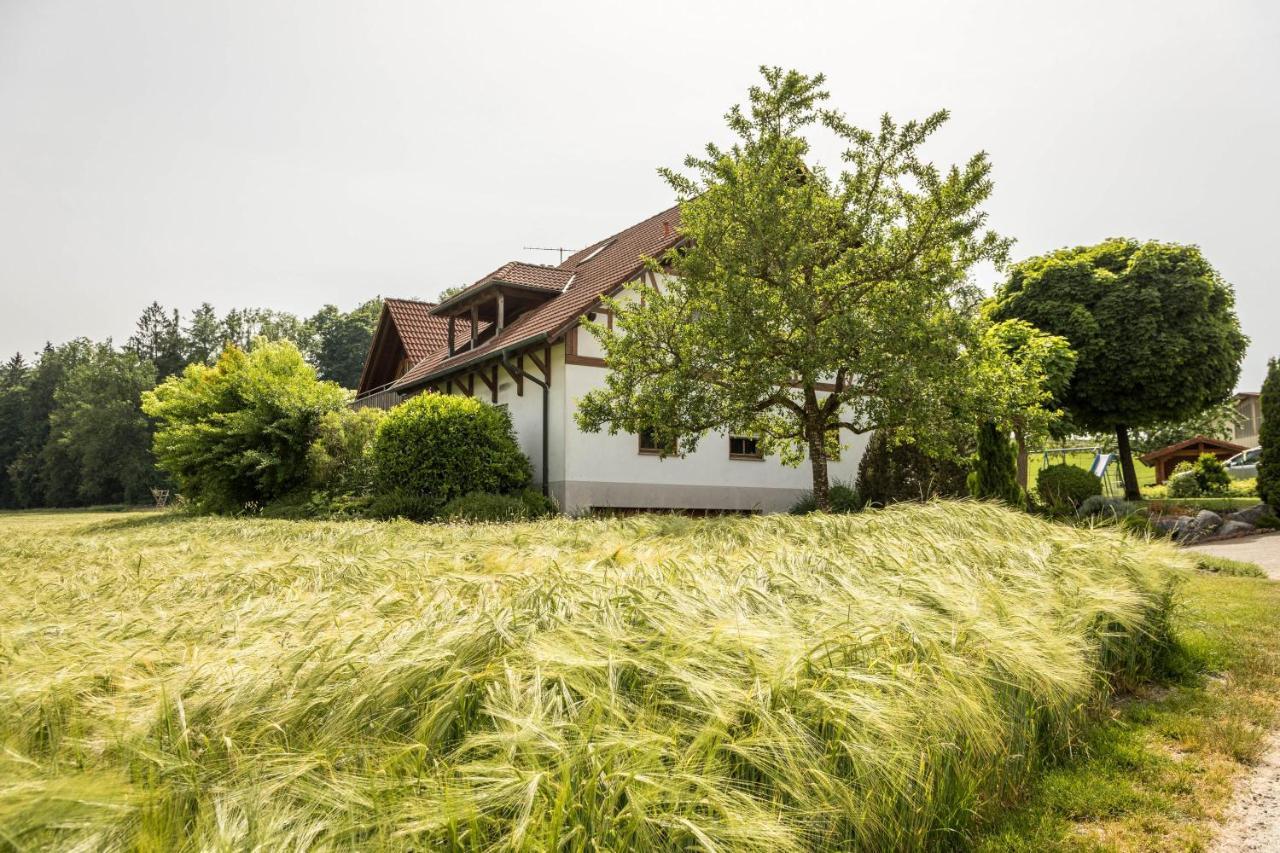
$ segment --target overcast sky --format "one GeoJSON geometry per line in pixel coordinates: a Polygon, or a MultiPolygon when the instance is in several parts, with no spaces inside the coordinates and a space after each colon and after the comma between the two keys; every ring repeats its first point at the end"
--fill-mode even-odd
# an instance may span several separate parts
{"type": "Polygon", "coordinates": [[[1253,340],[1240,385],[1257,389],[1269,355],[1280,355],[1280,305],[1274,248],[1280,185],[1280,12],[1268,2],[1034,3],[530,3],[0,0],[0,347],[32,353],[47,340],[128,335],[141,308],[153,299],[185,311],[207,300],[220,310],[257,305],[307,315],[328,301],[347,308],[375,295],[432,298],[445,287],[473,280],[510,258],[553,263],[557,255],[523,251],[522,246],[581,246],[641,219],[673,201],[654,170],[726,136],[721,116],[755,81],[762,62],[828,74],[834,104],[865,125],[886,111],[903,120],[946,107],[953,115],[927,153],[946,164],[985,148],[994,163],[993,227],[1016,239],[1014,259],[1117,235],[1196,243],[1236,289],[1240,322],[1253,340]]]}

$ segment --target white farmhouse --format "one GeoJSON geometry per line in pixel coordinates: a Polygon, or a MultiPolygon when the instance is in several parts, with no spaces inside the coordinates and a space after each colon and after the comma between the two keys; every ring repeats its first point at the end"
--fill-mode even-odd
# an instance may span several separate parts
{"type": "MultiPolygon", "coordinates": [[[[579,324],[586,317],[611,326],[613,318],[600,302],[605,295],[626,299],[628,285],[649,274],[642,259],[657,258],[680,243],[678,208],[671,208],[579,251],[555,267],[510,261],[439,304],[388,298],[361,375],[357,405],[390,406],[413,394],[428,392],[467,395],[508,407],[521,446],[533,463],[535,479],[565,511],[648,510],[771,512],[785,510],[810,488],[809,466],[789,467],[759,453],[752,436],[707,435],[687,457],[662,457],[645,435],[582,432],[572,418],[578,398],[603,384],[607,368],[599,342],[579,324]]],[[[861,435],[830,466],[831,482],[854,480],[866,441],[861,435]]]]}

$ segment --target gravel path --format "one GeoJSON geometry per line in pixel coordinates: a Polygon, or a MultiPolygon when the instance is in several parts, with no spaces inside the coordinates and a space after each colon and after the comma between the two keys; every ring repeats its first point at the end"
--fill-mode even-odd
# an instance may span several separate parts
{"type": "MultiPolygon", "coordinates": [[[[1249,775],[1243,778],[1237,787],[1227,819],[1213,846],[1215,853],[1244,853],[1248,851],[1280,851],[1280,734],[1273,734],[1261,759],[1249,775]]],[[[1200,551],[1217,556],[1257,563],[1272,579],[1280,580],[1280,535],[1270,534],[1192,546],[1190,550],[1200,551]]]]}
{"type": "Polygon", "coordinates": [[[1272,579],[1280,581],[1280,534],[1264,534],[1236,539],[1231,539],[1218,543],[1209,543],[1201,545],[1189,546],[1189,550],[1200,551],[1211,555],[1256,563],[1263,568],[1272,579]]]}
{"type": "Polygon", "coordinates": [[[1244,853],[1248,851],[1280,851],[1280,738],[1273,735],[1268,749],[1250,775],[1242,780],[1236,791],[1231,809],[1213,848],[1216,853],[1244,853]]]}

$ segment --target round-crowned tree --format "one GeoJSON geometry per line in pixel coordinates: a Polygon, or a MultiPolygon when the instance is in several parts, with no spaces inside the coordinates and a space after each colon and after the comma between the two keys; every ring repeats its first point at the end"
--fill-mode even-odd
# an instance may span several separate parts
{"type": "Polygon", "coordinates": [[[527,487],[532,477],[530,462],[518,447],[507,409],[488,405],[473,398],[435,394],[421,394],[391,409],[376,430],[372,451],[377,491],[407,495],[436,508],[459,496],[474,492],[505,494],[527,487]]]}
{"type": "Polygon", "coordinates": [[[1128,437],[1128,429],[1187,418],[1227,398],[1234,388],[1248,341],[1239,328],[1232,289],[1194,246],[1113,238],[1095,246],[1065,249],[1015,265],[1008,281],[998,288],[992,313],[996,319],[1023,319],[1044,331],[1067,338],[1077,358],[1075,370],[1059,401],[1079,428],[1115,432],[1128,499],[1140,498],[1128,437]]]}

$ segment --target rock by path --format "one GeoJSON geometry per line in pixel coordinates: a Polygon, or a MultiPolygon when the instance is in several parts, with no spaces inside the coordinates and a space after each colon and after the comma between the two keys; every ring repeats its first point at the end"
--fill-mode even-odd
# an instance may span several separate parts
{"type": "Polygon", "coordinates": [[[1242,779],[1236,790],[1226,821],[1213,846],[1215,853],[1252,853],[1256,851],[1280,851],[1280,737],[1273,735],[1269,742],[1269,747],[1251,773],[1242,779]]]}
{"type": "Polygon", "coordinates": [[[1264,534],[1197,545],[1188,546],[1188,550],[1198,551],[1216,556],[1257,563],[1273,580],[1280,580],[1280,534],[1264,534]]]}

